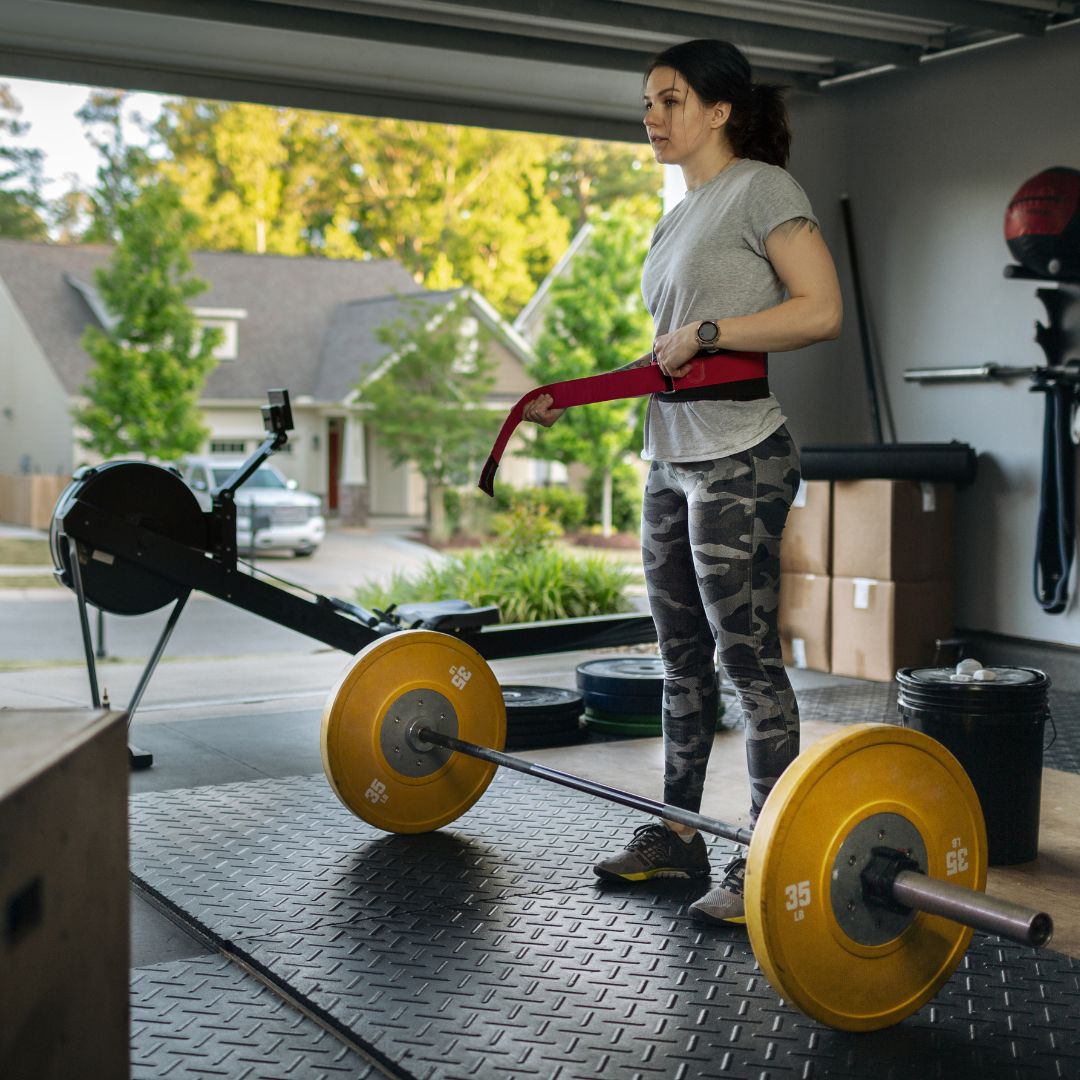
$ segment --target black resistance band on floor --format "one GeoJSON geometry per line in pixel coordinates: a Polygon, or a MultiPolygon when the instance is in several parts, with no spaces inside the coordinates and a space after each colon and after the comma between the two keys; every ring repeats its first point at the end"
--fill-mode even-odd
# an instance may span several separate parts
{"type": "MultiPolygon", "coordinates": [[[[864,1035],[834,1032],[780,1001],[760,974],[743,928],[701,926],[686,909],[702,889],[667,883],[601,888],[590,870],[594,858],[624,842],[641,817],[617,806],[503,770],[476,807],[443,831],[413,836],[384,835],[345,811],[320,775],[136,795],[131,798],[132,873],[140,885],[285,992],[328,1027],[371,1054],[391,1075],[446,1080],[469,1077],[599,1078],[872,1077],[876,1080],[1029,1080],[1080,1075],[1080,963],[1060,954],[1014,945],[977,933],[963,963],[933,1002],[895,1028],[864,1035]]],[[[728,845],[713,844],[714,867],[722,866],[728,845]]]]}

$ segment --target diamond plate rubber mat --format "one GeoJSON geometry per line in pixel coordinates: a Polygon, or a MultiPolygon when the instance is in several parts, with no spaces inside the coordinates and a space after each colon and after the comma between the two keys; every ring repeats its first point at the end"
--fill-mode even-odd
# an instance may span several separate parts
{"type": "Polygon", "coordinates": [[[672,883],[601,889],[590,870],[595,856],[620,844],[641,818],[620,807],[503,770],[478,805],[442,832],[415,836],[382,835],[342,808],[321,777],[302,777],[142,795],[132,797],[132,866],[139,883],[170,904],[399,1075],[446,1080],[469,1077],[604,1078],[873,1078],[877,1080],[1025,1080],[1080,1076],[1080,963],[1059,954],[1016,946],[978,934],[962,965],[933,1002],[895,1028],[862,1036],[838,1032],[810,1020],[777,998],[758,970],[744,930],[696,925],[686,910],[696,891],[672,883]]]}
{"type": "Polygon", "coordinates": [[[373,1080],[386,1074],[227,958],[218,954],[134,969],[131,980],[131,1080],[168,1080],[219,1078],[230,1080],[373,1080]]]}

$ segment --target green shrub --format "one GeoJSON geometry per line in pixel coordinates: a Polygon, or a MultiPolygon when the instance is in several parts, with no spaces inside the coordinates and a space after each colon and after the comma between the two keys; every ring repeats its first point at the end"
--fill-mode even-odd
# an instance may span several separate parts
{"type": "Polygon", "coordinates": [[[563,529],[556,520],[542,513],[534,513],[522,504],[518,504],[506,513],[496,515],[493,522],[498,547],[511,556],[523,555],[531,550],[550,545],[553,540],[563,534],[563,529]]]}
{"type": "Polygon", "coordinates": [[[460,490],[448,486],[443,493],[443,503],[448,532],[452,536],[462,532],[465,508],[463,504],[465,500],[460,490]]]}
{"type": "Polygon", "coordinates": [[[543,515],[553,520],[565,531],[574,531],[582,525],[585,519],[585,498],[583,494],[563,487],[547,487],[518,489],[504,487],[497,489],[495,499],[496,509],[503,514],[520,507],[534,515],[543,515]]]}
{"type": "Polygon", "coordinates": [[[448,531],[451,537],[470,539],[489,537],[493,530],[493,519],[497,511],[496,501],[472,488],[459,488],[449,487],[444,489],[443,500],[448,531]]]}
{"type": "Polygon", "coordinates": [[[625,593],[635,574],[627,566],[606,559],[601,555],[579,558],[547,543],[524,550],[497,546],[465,552],[438,564],[431,563],[416,577],[398,573],[386,584],[368,580],[356,592],[357,602],[367,608],[386,609],[389,605],[446,599],[464,599],[474,606],[498,605],[504,623],[584,617],[632,610],[625,593]]]}
{"type": "MultiPolygon", "coordinates": [[[[642,482],[636,469],[631,464],[624,462],[614,467],[612,475],[612,526],[616,531],[637,533],[639,529],[642,500],[642,482]]],[[[590,523],[600,524],[602,515],[603,475],[598,472],[590,475],[585,484],[586,517],[590,523]]]]}

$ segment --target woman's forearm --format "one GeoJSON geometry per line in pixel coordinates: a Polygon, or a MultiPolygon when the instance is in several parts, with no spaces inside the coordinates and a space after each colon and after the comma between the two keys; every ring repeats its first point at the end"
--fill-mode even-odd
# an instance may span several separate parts
{"type": "Polygon", "coordinates": [[[753,314],[716,320],[721,334],[718,343],[721,348],[744,351],[778,352],[794,350],[819,342],[834,339],[840,334],[842,307],[839,298],[834,301],[808,297],[792,297],[778,305],[753,314]]]}

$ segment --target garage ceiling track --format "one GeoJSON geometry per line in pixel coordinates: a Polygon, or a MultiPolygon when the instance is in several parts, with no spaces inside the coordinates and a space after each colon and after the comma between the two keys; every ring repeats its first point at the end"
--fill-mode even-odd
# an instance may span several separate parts
{"type": "Polygon", "coordinates": [[[879,76],[970,49],[1039,36],[1075,20],[1080,3],[1063,0],[761,0],[675,0],[661,4],[642,0],[383,0],[70,0],[4,0],[0,5],[0,74],[380,115],[606,138],[640,139],[640,75],[649,57],[668,44],[694,37],[724,37],[746,49],[759,79],[786,83],[797,92],[823,93],[853,80],[879,76]]]}

